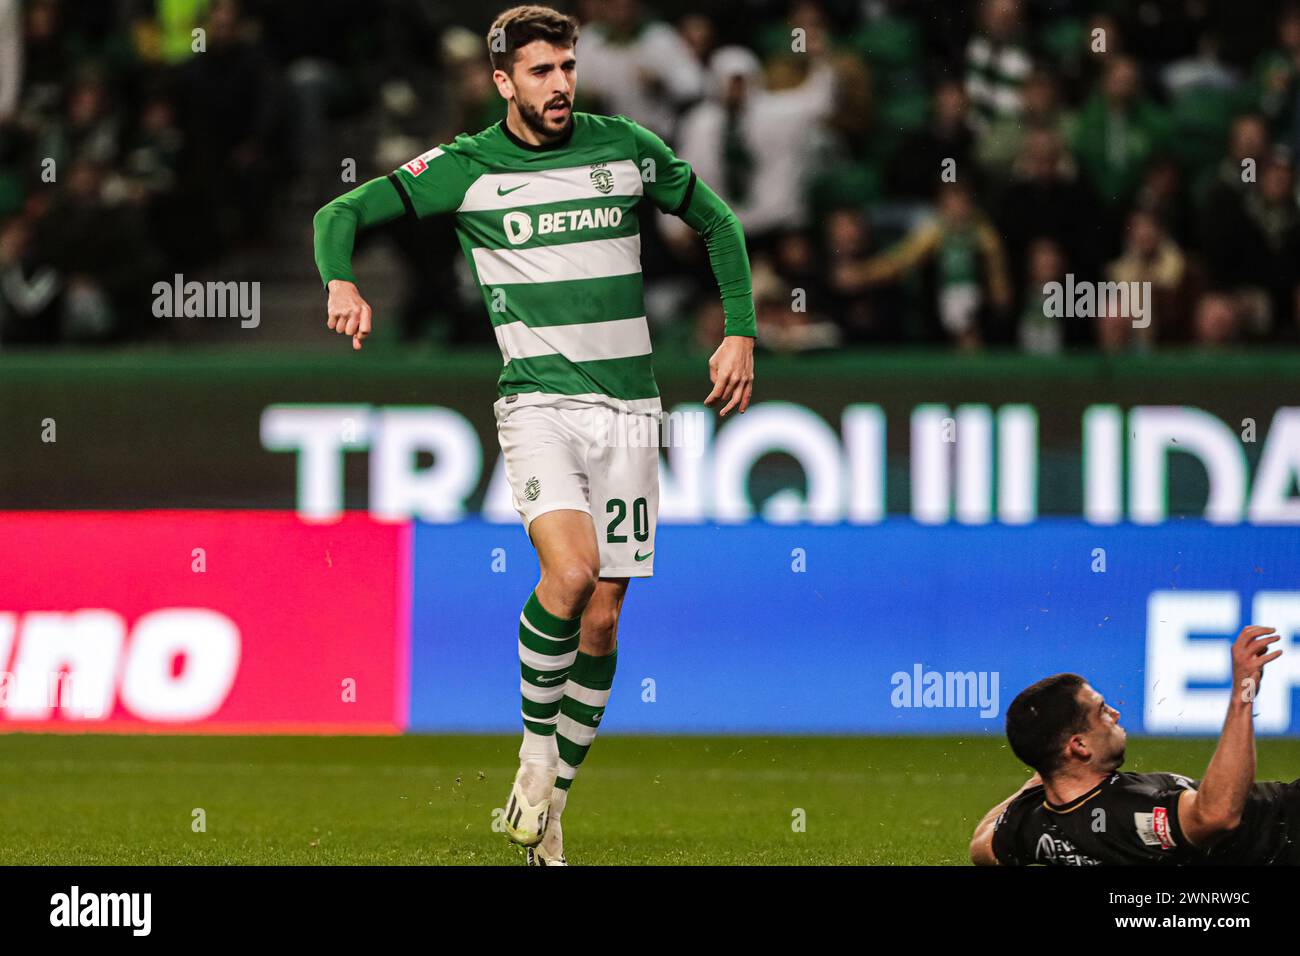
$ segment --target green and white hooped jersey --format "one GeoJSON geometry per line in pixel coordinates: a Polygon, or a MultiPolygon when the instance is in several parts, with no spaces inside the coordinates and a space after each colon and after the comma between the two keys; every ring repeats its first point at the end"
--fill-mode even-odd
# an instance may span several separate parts
{"type": "Polygon", "coordinates": [[[501,397],[528,392],[533,401],[548,401],[553,396],[614,405],[633,411],[658,409],[659,398],[652,367],[650,337],[644,306],[637,204],[645,194],[664,212],[679,212],[688,205],[695,178],[688,164],[677,158],[658,136],[626,118],[575,113],[569,139],[554,146],[535,147],[518,140],[502,123],[424,153],[389,175],[409,212],[419,217],[454,212],[460,242],[484,299],[505,364],[498,383],[501,397]]]}

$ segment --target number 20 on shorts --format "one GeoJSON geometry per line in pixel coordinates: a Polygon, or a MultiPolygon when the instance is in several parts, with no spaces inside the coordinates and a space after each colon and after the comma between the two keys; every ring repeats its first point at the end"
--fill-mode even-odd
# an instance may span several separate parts
{"type": "MultiPolygon", "coordinates": [[[[627,517],[628,508],[626,502],[620,498],[610,498],[606,505],[606,513],[612,516],[607,526],[607,543],[622,543],[627,541],[627,535],[617,533],[619,527],[627,517]]],[[[633,528],[633,538],[640,543],[649,539],[649,529],[648,505],[646,498],[641,497],[634,500],[632,504],[633,528]]]]}

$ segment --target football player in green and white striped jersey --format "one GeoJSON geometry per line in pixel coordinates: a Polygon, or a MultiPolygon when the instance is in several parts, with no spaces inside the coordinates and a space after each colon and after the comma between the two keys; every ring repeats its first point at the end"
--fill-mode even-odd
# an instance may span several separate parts
{"type": "Polygon", "coordinates": [[[539,865],[564,864],[560,819],[571,783],[595,736],[607,703],[615,669],[617,625],[629,578],[651,576],[658,502],[658,442],[629,442],[626,417],[650,418],[655,435],[661,410],[643,301],[638,204],[644,196],[662,211],[679,216],[703,237],[724,305],[726,334],[708,364],[713,387],[704,403],[722,403],[721,414],[747,409],[752,392],[755,322],[749,265],[742,230],[734,214],[656,135],[626,118],[573,113],[578,23],[547,7],[523,5],[500,14],[487,36],[494,81],[507,106],[507,119],[475,135],[462,135],[326,204],[315,216],[315,259],[328,292],[328,326],[360,347],[372,329],[372,311],[360,294],[350,264],[355,232],[404,216],[455,215],[460,243],[483,296],[504,359],[494,413],[514,501],[540,558],[541,578],[520,614],[518,633],[524,732],[518,773],[505,808],[506,833],[539,865]]]}

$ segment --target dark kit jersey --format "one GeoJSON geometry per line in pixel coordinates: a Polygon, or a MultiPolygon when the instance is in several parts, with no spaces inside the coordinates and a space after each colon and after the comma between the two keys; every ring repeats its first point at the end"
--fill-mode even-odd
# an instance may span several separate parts
{"type": "Polygon", "coordinates": [[[1034,786],[1016,797],[996,821],[992,844],[993,852],[1002,865],[1086,866],[1091,865],[1300,864],[1300,783],[1255,783],[1251,789],[1239,827],[1207,850],[1192,846],[1184,835],[1179,818],[1179,798],[1184,790],[1197,788],[1199,782],[1177,774],[1116,772],[1095,788],[1062,807],[1047,802],[1043,786],[1034,786]]]}

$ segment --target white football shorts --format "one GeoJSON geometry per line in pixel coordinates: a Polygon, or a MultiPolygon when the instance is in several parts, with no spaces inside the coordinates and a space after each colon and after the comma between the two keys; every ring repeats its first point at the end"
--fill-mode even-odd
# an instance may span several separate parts
{"type": "Polygon", "coordinates": [[[590,513],[596,530],[601,577],[652,577],[659,494],[658,431],[648,419],[658,420],[658,412],[642,413],[624,412],[609,406],[519,401],[511,404],[503,397],[494,404],[499,438],[515,508],[528,528],[535,518],[552,510],[569,509],[590,513]]]}

